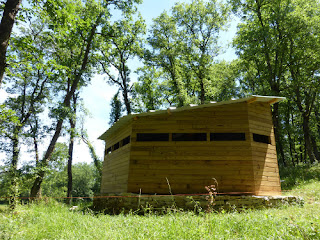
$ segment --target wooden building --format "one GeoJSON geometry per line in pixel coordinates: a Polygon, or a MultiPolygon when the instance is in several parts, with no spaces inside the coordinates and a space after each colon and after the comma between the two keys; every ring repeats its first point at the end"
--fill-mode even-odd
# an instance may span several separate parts
{"type": "Polygon", "coordinates": [[[214,102],[202,105],[191,105],[186,107],[155,111],[139,114],[132,114],[123,117],[98,138],[105,141],[105,154],[102,175],[101,194],[120,193],[165,194],[183,194],[206,193],[205,186],[216,184],[219,193],[261,195],[280,195],[281,191],[275,142],[270,105],[284,99],[280,97],[260,96],[255,96],[222,102],[214,102]]]}

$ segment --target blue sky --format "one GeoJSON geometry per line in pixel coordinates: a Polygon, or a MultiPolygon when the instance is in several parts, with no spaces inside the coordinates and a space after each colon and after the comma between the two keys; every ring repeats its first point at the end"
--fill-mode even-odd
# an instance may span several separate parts
{"type": "MultiPolygon", "coordinates": [[[[111,99],[117,91],[117,87],[108,85],[106,82],[105,76],[97,75],[91,80],[91,84],[82,91],[81,95],[84,101],[84,105],[90,112],[90,116],[86,117],[84,126],[87,130],[90,140],[93,144],[99,156],[103,157],[104,147],[103,141],[96,139],[111,126],[108,126],[110,110],[110,103],[111,99]]],[[[145,20],[148,27],[152,24],[152,19],[158,17],[165,9],[168,13],[176,1],[188,3],[192,0],[177,1],[173,0],[145,0],[142,4],[137,7],[145,20]]],[[[227,45],[230,43],[236,32],[237,21],[232,20],[227,32],[221,32],[220,43],[225,53],[219,55],[218,59],[224,59],[228,61],[236,58],[234,50],[227,45]]],[[[92,160],[85,144],[79,141],[78,140],[74,150],[74,162],[92,162],[92,160]]],[[[130,65],[131,69],[132,73],[140,66],[140,62],[137,60],[133,60],[130,65]]],[[[0,103],[2,102],[6,94],[0,89],[0,103]]],[[[136,75],[131,76],[132,81],[136,81],[136,75]]],[[[44,147],[47,147],[45,143],[44,147]]]]}

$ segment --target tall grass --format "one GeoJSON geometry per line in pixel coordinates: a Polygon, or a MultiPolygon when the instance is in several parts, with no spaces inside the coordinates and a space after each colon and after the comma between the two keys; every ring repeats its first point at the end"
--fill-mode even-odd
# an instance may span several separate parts
{"type": "Polygon", "coordinates": [[[5,207],[0,207],[0,239],[320,239],[320,183],[317,178],[307,176],[318,176],[319,167],[313,166],[308,168],[299,168],[285,174],[282,171],[282,177],[287,185],[287,189],[292,189],[291,194],[304,196],[306,200],[305,206],[284,206],[279,209],[249,210],[240,213],[236,212],[204,213],[196,214],[192,212],[170,212],[161,216],[150,213],[143,216],[132,214],[112,216],[94,213],[86,208],[76,211],[70,211],[67,205],[55,202],[42,202],[35,204],[20,205],[14,213],[9,213],[5,207]],[[292,186],[292,181],[297,182],[292,186]]]}
{"type": "Polygon", "coordinates": [[[0,239],[320,239],[320,210],[319,205],[312,204],[308,204],[304,207],[293,206],[289,206],[278,209],[269,209],[257,211],[222,213],[196,214],[191,212],[183,213],[170,213],[160,216],[150,214],[143,216],[139,216],[134,214],[110,216],[110,215],[95,214],[81,211],[71,212],[66,205],[54,203],[45,203],[22,206],[19,207],[16,213],[4,213],[0,214],[0,239]]]}

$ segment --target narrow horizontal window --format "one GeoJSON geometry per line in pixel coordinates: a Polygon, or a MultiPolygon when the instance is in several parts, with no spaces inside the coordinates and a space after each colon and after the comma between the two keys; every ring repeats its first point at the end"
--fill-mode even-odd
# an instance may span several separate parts
{"type": "Polygon", "coordinates": [[[130,143],[130,136],[127,137],[122,140],[122,146],[124,146],[130,143]]]}
{"type": "Polygon", "coordinates": [[[213,141],[245,141],[245,133],[211,133],[210,136],[210,140],[213,141]]]}
{"type": "Polygon", "coordinates": [[[269,144],[271,143],[270,137],[269,136],[257,134],[253,133],[253,139],[256,143],[257,142],[269,144]]]}
{"type": "Polygon", "coordinates": [[[135,141],[169,141],[169,133],[137,133],[137,140],[135,141]]]}
{"type": "Polygon", "coordinates": [[[114,150],[115,150],[119,149],[120,145],[119,141],[118,143],[114,144],[113,149],[114,150]]]}
{"type": "Polygon", "coordinates": [[[173,133],[172,136],[172,141],[206,141],[207,139],[207,134],[205,133],[173,133]]]}
{"type": "Polygon", "coordinates": [[[110,146],[106,151],[106,155],[107,154],[111,153],[112,149],[110,146]]]}

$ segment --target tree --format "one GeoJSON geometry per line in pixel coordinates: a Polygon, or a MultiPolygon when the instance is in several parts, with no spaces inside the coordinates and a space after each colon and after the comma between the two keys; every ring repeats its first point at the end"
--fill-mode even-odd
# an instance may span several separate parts
{"type": "Polygon", "coordinates": [[[319,74],[320,70],[320,43],[319,39],[320,29],[319,18],[320,8],[320,3],[316,1],[293,1],[295,11],[290,12],[287,22],[287,37],[289,41],[288,46],[289,50],[288,69],[290,73],[290,82],[288,82],[288,87],[292,90],[289,94],[297,105],[303,120],[302,125],[306,149],[311,163],[313,163],[317,160],[320,160],[319,152],[316,144],[312,142],[313,134],[310,128],[310,118],[317,98],[319,98],[320,82],[320,78],[319,74]]]}
{"type": "Polygon", "coordinates": [[[170,104],[175,103],[179,106],[197,102],[202,104],[211,99],[208,93],[212,92],[211,89],[215,84],[210,77],[210,71],[215,62],[214,59],[219,52],[218,37],[220,31],[227,22],[229,10],[227,5],[214,1],[208,1],[196,0],[189,4],[182,3],[178,3],[171,9],[172,17],[165,12],[155,19],[150,32],[151,36],[148,37],[148,42],[153,49],[146,52],[146,61],[150,66],[154,66],[161,70],[166,81],[166,85],[172,97],[167,100],[170,104]]]}
{"type": "Polygon", "coordinates": [[[82,130],[82,135],[81,137],[84,143],[86,143],[89,149],[91,157],[93,160],[94,165],[95,169],[94,174],[95,178],[94,185],[92,189],[94,193],[100,193],[101,180],[102,174],[102,166],[103,162],[98,156],[96,153],[95,149],[92,144],[88,139],[87,134],[83,131],[82,130]]]}
{"type": "Polygon", "coordinates": [[[73,166],[74,183],[73,194],[74,197],[93,197],[94,193],[96,193],[95,190],[95,185],[97,181],[97,177],[94,165],[92,164],[82,163],[78,163],[73,166]]]}
{"type": "Polygon", "coordinates": [[[217,101],[225,101],[229,100],[233,97],[241,95],[240,94],[239,86],[238,88],[236,82],[240,77],[240,73],[238,67],[238,62],[239,61],[235,60],[229,63],[225,61],[218,62],[214,64],[209,68],[208,73],[208,77],[207,77],[210,81],[211,86],[208,86],[206,95],[211,99],[217,101]]]}
{"type": "Polygon", "coordinates": [[[68,148],[68,165],[67,169],[68,177],[68,187],[67,196],[69,199],[69,205],[72,201],[72,194],[73,184],[72,169],[73,155],[74,143],[76,135],[77,112],[77,102],[79,97],[79,93],[77,92],[76,91],[72,97],[72,107],[71,105],[72,114],[69,118],[70,130],[69,128],[70,134],[70,136],[68,148]]]}
{"type": "MultiPolygon", "coordinates": [[[[44,37],[43,26],[41,22],[36,24],[31,24],[29,29],[20,29],[23,34],[21,37],[15,37],[12,41],[10,63],[10,71],[7,77],[10,81],[10,85],[6,89],[9,93],[17,95],[17,97],[10,97],[6,100],[5,105],[16,113],[15,114],[18,119],[18,124],[12,124],[6,126],[10,129],[7,129],[5,136],[11,143],[11,157],[9,174],[11,175],[13,192],[12,195],[12,203],[14,203],[14,196],[16,195],[17,186],[17,172],[20,149],[20,140],[23,135],[26,134],[27,128],[31,123],[32,119],[44,110],[44,107],[50,96],[49,88],[51,84],[50,74],[52,70],[52,64],[46,59],[45,54],[44,37]],[[23,51],[27,49],[30,51],[23,51]]],[[[14,204],[12,206],[14,209],[14,204]]]]}
{"type": "Polygon", "coordinates": [[[178,42],[178,34],[177,25],[175,19],[167,14],[167,12],[163,12],[161,15],[153,20],[153,25],[151,26],[150,35],[148,38],[148,42],[152,48],[152,53],[149,49],[145,53],[145,59],[147,64],[156,67],[162,71],[164,75],[163,76],[167,83],[168,89],[170,92],[170,98],[166,98],[169,104],[175,103],[179,106],[185,105],[188,100],[187,99],[185,88],[185,85],[181,76],[182,72],[181,67],[182,64],[181,59],[181,46],[184,42],[178,42]]]}
{"type": "Polygon", "coordinates": [[[114,96],[111,101],[111,110],[109,124],[111,125],[119,120],[122,114],[122,106],[121,99],[119,97],[119,90],[114,96]]]}
{"type": "Polygon", "coordinates": [[[43,179],[46,171],[45,170],[49,162],[56,143],[60,135],[64,121],[67,117],[69,112],[71,100],[75,92],[83,83],[86,78],[91,63],[90,58],[90,54],[92,50],[97,28],[101,21],[104,14],[102,11],[101,6],[92,2],[88,2],[84,5],[77,1],[72,2],[58,1],[48,1],[43,5],[46,11],[42,12],[43,16],[47,21],[51,31],[49,35],[52,39],[55,50],[52,58],[58,63],[59,71],[56,77],[63,83],[68,83],[64,96],[59,108],[54,109],[57,118],[55,130],[44,157],[39,163],[40,167],[31,190],[30,196],[34,197],[38,196],[43,179]],[[71,54],[67,55],[71,50],[71,54]]]}
{"type": "MultiPolygon", "coordinates": [[[[236,38],[234,40],[234,45],[241,60],[242,68],[245,73],[242,82],[247,84],[251,90],[255,91],[255,94],[286,96],[291,100],[287,104],[294,102],[301,113],[303,120],[304,138],[305,146],[311,162],[315,160],[312,152],[311,135],[308,123],[317,94],[318,79],[317,74],[319,70],[319,59],[316,55],[319,44],[317,36],[319,32],[319,4],[317,1],[285,0],[276,1],[266,0],[250,0],[246,1],[238,0],[231,0],[234,10],[240,11],[243,21],[239,26],[236,38]]],[[[279,104],[274,104],[273,109],[273,120],[275,128],[275,135],[280,159],[282,164],[286,164],[285,157],[284,140],[286,137],[283,129],[286,127],[282,125],[284,116],[280,112],[279,104]]],[[[285,122],[289,123],[287,118],[285,122]]]]}
{"type": "Polygon", "coordinates": [[[67,164],[69,155],[68,152],[68,146],[66,143],[58,142],[56,145],[51,157],[51,160],[46,168],[47,175],[45,177],[41,189],[41,195],[49,197],[65,197],[67,192],[67,164]]]}
{"type": "Polygon", "coordinates": [[[10,36],[11,36],[13,26],[22,0],[7,0],[5,3],[2,18],[0,24],[0,88],[1,86],[4,75],[5,70],[7,66],[6,59],[7,48],[9,43],[10,36]]]}
{"type": "Polygon", "coordinates": [[[106,26],[102,29],[102,40],[104,43],[100,48],[102,56],[100,63],[104,73],[106,73],[111,84],[116,84],[122,93],[122,97],[126,108],[127,114],[130,114],[132,110],[131,102],[129,96],[131,91],[130,82],[130,70],[127,62],[137,56],[141,55],[142,51],[143,36],[146,28],[144,21],[140,15],[138,15],[138,19],[134,20],[131,13],[125,16],[125,18],[115,22],[112,27],[106,26]],[[116,69],[118,77],[115,77],[111,72],[111,68],[116,69]]]}
{"type": "MultiPolygon", "coordinates": [[[[45,169],[49,162],[56,143],[60,135],[64,121],[68,115],[70,107],[70,102],[76,90],[81,88],[88,81],[93,70],[95,58],[93,54],[95,53],[98,46],[97,38],[97,32],[102,24],[107,24],[110,17],[110,7],[111,5],[125,12],[132,9],[132,4],[136,2],[140,2],[139,0],[115,1],[104,2],[100,4],[93,1],[88,1],[84,4],[79,1],[56,1],[48,0],[44,6],[46,10],[43,13],[47,20],[50,28],[52,29],[51,36],[56,48],[61,53],[66,52],[70,49],[78,49],[72,53],[69,59],[62,58],[58,60],[59,56],[55,58],[57,62],[62,61],[59,70],[60,77],[64,78],[65,80],[69,79],[71,84],[69,90],[64,95],[63,99],[60,103],[60,107],[56,110],[57,116],[55,131],[43,158],[40,162],[41,166],[45,169]],[[71,69],[64,64],[70,61],[76,65],[71,69]]],[[[36,197],[39,193],[40,187],[44,178],[46,171],[40,170],[37,174],[37,176],[31,189],[30,197],[36,197]]]]}
{"type": "Polygon", "coordinates": [[[163,103],[165,98],[169,98],[169,95],[166,96],[165,86],[160,82],[162,76],[161,72],[157,70],[154,66],[145,65],[144,67],[140,68],[136,71],[139,76],[138,78],[138,82],[135,83],[133,89],[133,96],[135,107],[138,112],[144,112],[146,111],[160,109],[163,103]]]}
{"type": "Polygon", "coordinates": [[[219,50],[218,40],[219,32],[224,26],[227,23],[229,12],[228,6],[215,0],[205,2],[201,0],[195,0],[190,4],[176,4],[172,10],[174,19],[179,27],[179,41],[184,42],[182,49],[183,58],[187,63],[195,78],[196,90],[201,104],[205,103],[207,96],[207,89],[211,86],[209,76],[210,69],[213,64],[214,58],[218,54],[219,50]]]}
{"type": "MultiPolygon", "coordinates": [[[[234,40],[234,45],[241,60],[243,71],[250,68],[252,71],[250,77],[245,79],[250,86],[261,85],[258,87],[253,87],[256,91],[254,94],[281,96],[281,92],[283,88],[283,84],[286,80],[287,75],[286,64],[286,60],[288,56],[288,42],[284,32],[285,28],[283,20],[290,10],[289,1],[250,0],[246,1],[240,0],[231,0],[234,10],[238,12],[243,19],[243,22],[239,24],[237,35],[234,40]]],[[[280,135],[281,123],[279,112],[279,104],[274,104],[272,112],[277,149],[280,154],[280,161],[285,164],[284,150],[280,135]]]]}

